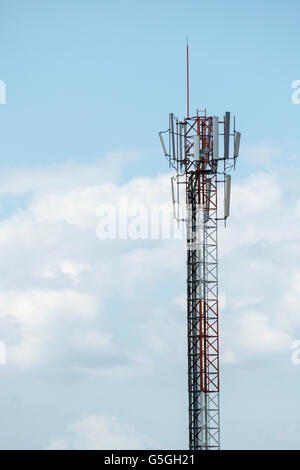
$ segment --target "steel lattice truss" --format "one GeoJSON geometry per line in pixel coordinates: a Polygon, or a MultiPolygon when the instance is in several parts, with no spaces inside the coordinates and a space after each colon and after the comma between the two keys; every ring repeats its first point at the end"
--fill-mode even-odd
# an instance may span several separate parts
{"type": "Polygon", "coordinates": [[[209,176],[200,170],[192,173],[188,178],[187,191],[188,208],[187,213],[187,285],[188,339],[188,366],[189,418],[190,448],[194,450],[219,448],[219,355],[218,332],[218,307],[217,244],[217,191],[216,174],[213,168],[209,176]]]}
{"type": "MultiPolygon", "coordinates": [[[[163,149],[171,165],[176,171],[177,184],[183,184],[185,189],[187,241],[187,326],[188,348],[188,385],[189,407],[189,446],[191,450],[215,450],[220,448],[219,375],[219,320],[218,297],[218,244],[217,237],[218,209],[217,196],[219,183],[226,183],[227,172],[234,167],[239,145],[240,133],[229,134],[230,113],[226,113],[224,120],[219,122],[218,117],[206,117],[206,112],[201,115],[197,112],[197,116],[180,121],[171,114],[169,124],[169,151],[167,152],[160,132],[163,149]],[[224,124],[224,157],[219,157],[218,141],[219,137],[219,123],[224,124]],[[229,158],[229,136],[234,136],[235,143],[234,156],[229,158]]],[[[173,203],[175,203],[173,190],[173,203]]],[[[227,211],[229,216],[229,204],[227,211]]]]}

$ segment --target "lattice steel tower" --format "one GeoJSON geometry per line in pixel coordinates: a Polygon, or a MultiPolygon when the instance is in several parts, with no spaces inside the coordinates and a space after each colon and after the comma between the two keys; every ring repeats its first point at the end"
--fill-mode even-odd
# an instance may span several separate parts
{"type": "Polygon", "coordinates": [[[170,164],[176,171],[176,176],[171,178],[175,219],[186,222],[187,246],[187,326],[188,348],[188,385],[189,407],[189,446],[191,450],[212,450],[220,448],[219,367],[219,320],[218,297],[218,254],[217,225],[219,220],[226,220],[229,215],[231,177],[229,173],[235,166],[239,151],[241,134],[235,130],[235,122],[232,133],[230,129],[230,113],[226,112],[223,120],[216,116],[207,116],[206,111],[197,111],[195,116],[189,116],[189,79],[188,50],[187,45],[187,117],[181,121],[171,113],[169,117],[169,128],[166,132],[169,137],[168,152],[163,137],[163,132],[159,133],[163,151],[170,164]],[[218,215],[218,189],[222,189],[224,200],[224,214],[218,215]],[[232,140],[233,153],[230,157],[231,141],[232,140]],[[183,217],[181,211],[184,204],[185,209],[183,217]]]}

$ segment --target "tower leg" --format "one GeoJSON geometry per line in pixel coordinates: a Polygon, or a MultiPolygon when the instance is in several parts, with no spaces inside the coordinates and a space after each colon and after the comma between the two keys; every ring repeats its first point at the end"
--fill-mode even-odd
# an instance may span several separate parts
{"type": "Polygon", "coordinates": [[[220,431],[219,420],[219,346],[218,323],[218,294],[217,251],[217,190],[216,173],[200,170],[190,174],[187,184],[187,284],[188,338],[188,371],[189,393],[189,422],[190,450],[199,450],[219,449],[220,445],[219,438],[220,431]]]}

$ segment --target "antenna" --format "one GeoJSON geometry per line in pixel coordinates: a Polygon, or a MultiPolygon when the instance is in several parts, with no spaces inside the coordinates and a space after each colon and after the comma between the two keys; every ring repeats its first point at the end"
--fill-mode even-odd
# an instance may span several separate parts
{"type": "Polygon", "coordinates": [[[183,144],[183,138],[182,134],[183,124],[181,123],[179,123],[179,154],[179,159],[182,165],[183,155],[183,147],[182,142],[183,144]]]}
{"type": "Polygon", "coordinates": [[[175,114],[171,113],[169,115],[169,126],[171,142],[171,151],[170,153],[173,159],[175,160],[176,157],[175,152],[175,144],[174,127],[174,115],[175,114]]]}
{"type": "Polygon", "coordinates": [[[226,112],[225,114],[224,121],[224,158],[228,158],[229,156],[229,144],[230,126],[230,112],[226,112]]]}
{"type": "Polygon", "coordinates": [[[210,207],[211,188],[211,182],[209,179],[207,182],[207,199],[206,204],[207,202],[207,206],[204,210],[204,222],[207,223],[209,221],[210,207]]]}
{"type": "Polygon", "coordinates": [[[160,132],[158,133],[160,140],[164,155],[167,156],[168,156],[168,155],[164,142],[162,134],[162,132],[160,132]]]}
{"type": "Polygon", "coordinates": [[[225,184],[225,189],[224,208],[224,214],[225,220],[230,214],[230,202],[231,184],[231,175],[227,174],[229,175],[226,175],[225,184]]]}
{"type": "Polygon", "coordinates": [[[213,119],[213,157],[214,159],[218,159],[219,155],[219,120],[218,116],[214,116],[213,119]]]}
{"type": "Polygon", "coordinates": [[[175,200],[174,183],[174,177],[171,177],[171,191],[172,195],[173,211],[173,217],[176,218],[175,207],[175,200]]]}
{"type": "Polygon", "coordinates": [[[239,155],[240,142],[241,134],[240,132],[236,132],[234,144],[234,158],[237,158],[239,155]]]}
{"type": "Polygon", "coordinates": [[[189,52],[188,37],[187,39],[187,50],[186,54],[187,58],[187,118],[189,118],[189,52]]]}
{"type": "Polygon", "coordinates": [[[199,160],[200,158],[200,137],[197,133],[195,136],[194,134],[194,160],[199,160]]]}

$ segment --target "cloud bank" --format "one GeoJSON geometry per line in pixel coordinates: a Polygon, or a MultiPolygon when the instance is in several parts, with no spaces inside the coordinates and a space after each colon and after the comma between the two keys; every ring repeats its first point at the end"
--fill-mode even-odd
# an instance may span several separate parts
{"type": "MultiPolygon", "coordinates": [[[[183,240],[98,240],[96,229],[98,220],[97,211],[100,204],[109,203],[116,204],[120,196],[139,204],[170,203],[170,175],[166,174],[151,178],[135,178],[125,183],[120,182],[121,165],[128,156],[119,152],[87,166],[71,163],[41,168],[8,168],[0,170],[0,202],[4,208],[7,200],[17,200],[17,207],[3,213],[0,222],[1,277],[0,302],[1,340],[5,341],[7,349],[7,367],[14,371],[27,370],[48,377],[78,378],[104,377],[119,381],[150,376],[167,364],[169,368],[185,367],[185,248],[183,240]]],[[[233,181],[231,215],[227,228],[220,227],[220,283],[221,361],[230,366],[259,360],[262,365],[281,357],[289,363],[292,341],[300,335],[299,307],[300,297],[300,248],[298,243],[300,224],[300,200],[288,190],[290,182],[283,174],[271,169],[233,181]]],[[[117,418],[90,414],[76,419],[64,437],[52,440],[51,448],[61,448],[144,448],[148,441],[120,424],[117,418]]]]}

